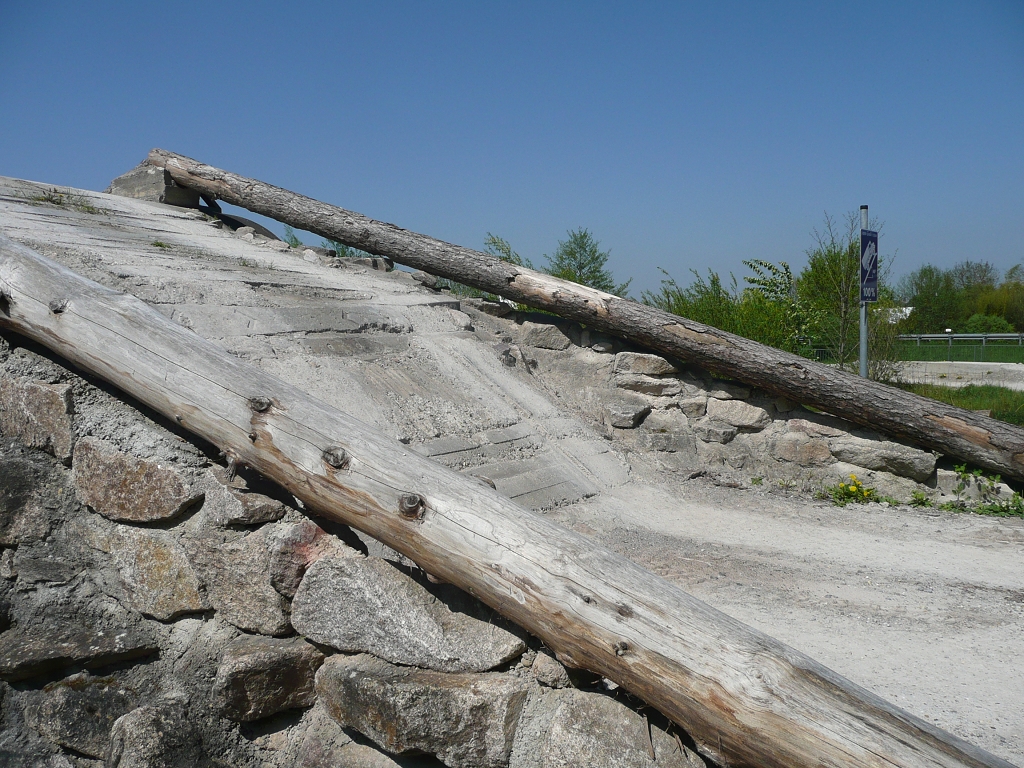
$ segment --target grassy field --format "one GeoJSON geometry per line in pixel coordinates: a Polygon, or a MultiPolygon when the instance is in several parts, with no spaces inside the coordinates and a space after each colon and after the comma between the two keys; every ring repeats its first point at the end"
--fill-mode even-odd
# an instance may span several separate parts
{"type": "Polygon", "coordinates": [[[901,387],[923,396],[928,397],[969,410],[990,410],[993,418],[1024,427],[1024,392],[992,385],[970,385],[960,388],[926,384],[906,384],[901,387]]]}
{"type": "Polygon", "coordinates": [[[911,341],[897,342],[896,353],[898,359],[909,361],[947,361],[970,362],[1001,362],[1024,363],[1024,348],[1015,341],[992,341],[985,345],[976,342],[956,341],[950,346],[945,342],[926,342],[918,345],[911,341]]]}

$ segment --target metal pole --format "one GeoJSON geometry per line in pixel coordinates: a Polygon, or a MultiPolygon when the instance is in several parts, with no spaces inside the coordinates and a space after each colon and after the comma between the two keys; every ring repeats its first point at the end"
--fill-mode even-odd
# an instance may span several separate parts
{"type": "MultiPolygon", "coordinates": [[[[860,343],[859,372],[861,377],[867,378],[868,374],[868,336],[867,313],[867,302],[860,301],[860,343]]],[[[861,229],[866,230],[869,226],[868,209],[867,205],[860,206],[861,224],[861,229]]]]}

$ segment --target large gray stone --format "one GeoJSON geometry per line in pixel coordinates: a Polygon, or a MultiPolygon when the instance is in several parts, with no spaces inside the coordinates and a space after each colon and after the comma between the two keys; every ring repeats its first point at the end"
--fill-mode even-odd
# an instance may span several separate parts
{"type": "Polygon", "coordinates": [[[13,437],[17,437],[27,446],[48,451],[59,460],[66,462],[71,458],[74,438],[72,426],[73,402],[70,384],[50,384],[4,376],[0,378],[0,433],[13,437]]]}
{"type": "Polygon", "coordinates": [[[560,690],[533,698],[524,712],[510,762],[510,768],[705,768],[705,764],[698,755],[678,744],[675,739],[659,728],[649,726],[639,714],[608,696],[574,690],[560,690]]]}
{"type": "Polygon", "coordinates": [[[716,421],[709,418],[705,418],[693,424],[693,431],[697,438],[706,443],[717,443],[724,444],[730,442],[738,433],[738,428],[735,426],[716,421]]]}
{"type": "Polygon", "coordinates": [[[185,613],[207,610],[210,606],[203,591],[203,585],[177,539],[165,531],[136,528],[124,525],[99,523],[83,526],[88,543],[96,549],[110,554],[123,586],[124,600],[128,607],[159,620],[166,621],[185,613]]]}
{"type": "MultiPolygon", "coordinates": [[[[671,397],[684,393],[684,383],[674,377],[657,377],[641,374],[620,372],[613,375],[613,385],[623,389],[657,397],[671,397]]],[[[691,394],[697,391],[686,384],[685,389],[686,394],[691,394]]]]}
{"type": "Polygon", "coordinates": [[[676,373],[677,368],[659,355],[631,352],[621,352],[616,355],[613,371],[617,373],[622,372],[651,375],[662,375],[676,373]]]}
{"type": "Polygon", "coordinates": [[[606,418],[611,427],[622,429],[633,429],[640,425],[652,410],[650,404],[624,400],[609,403],[605,408],[606,418]]]}
{"type": "Polygon", "coordinates": [[[832,455],[840,461],[869,469],[884,471],[920,482],[929,479],[935,470],[937,457],[934,453],[887,441],[866,439],[853,436],[845,436],[831,439],[829,445],[832,455]]]}
{"type": "Polygon", "coordinates": [[[350,657],[335,656],[328,659],[317,674],[317,693],[331,716],[344,726],[358,731],[389,752],[398,754],[419,751],[435,754],[445,764],[454,768],[503,768],[507,765],[515,732],[530,686],[520,678],[496,673],[473,674],[469,673],[449,674],[394,666],[368,655],[350,657]]]}
{"type": "Polygon", "coordinates": [[[67,623],[49,622],[45,625],[34,625],[14,628],[0,634],[0,679],[13,682],[49,673],[71,665],[80,665],[93,668],[130,660],[149,655],[158,650],[159,646],[151,634],[136,626],[105,624],[82,616],[81,623],[67,623]]]}
{"type": "Polygon", "coordinates": [[[542,651],[538,653],[530,669],[535,679],[543,685],[553,688],[563,688],[571,686],[571,680],[567,669],[550,654],[542,651]]]}
{"type": "Polygon", "coordinates": [[[91,437],[80,439],[75,447],[73,468],[75,487],[81,501],[109,519],[127,522],[144,522],[173,519],[202,498],[202,492],[194,489],[178,468],[166,463],[137,458],[121,452],[109,442],[91,437]]]}
{"type": "Polygon", "coordinates": [[[399,768],[401,766],[385,754],[369,746],[355,743],[339,724],[329,715],[321,704],[316,704],[303,718],[301,731],[295,753],[294,765],[298,768],[399,768]]]}
{"type": "Polygon", "coordinates": [[[236,639],[227,647],[219,665],[213,687],[213,700],[223,716],[238,722],[253,721],[285,710],[312,706],[316,698],[314,687],[315,675],[324,658],[321,652],[301,638],[271,638],[243,635],[236,639]]]}
{"type": "Polygon", "coordinates": [[[51,742],[97,759],[105,759],[109,746],[111,729],[116,719],[139,705],[140,691],[120,677],[96,677],[83,672],[46,685],[41,691],[34,692],[26,711],[27,722],[51,742]]]}
{"type": "Polygon", "coordinates": [[[104,192],[120,196],[184,207],[197,208],[200,202],[200,192],[179,186],[165,169],[153,167],[144,162],[113,180],[104,192]]]}
{"type": "Polygon", "coordinates": [[[38,458],[30,455],[19,455],[12,450],[9,454],[0,453],[0,546],[12,547],[39,541],[49,534],[53,526],[52,516],[38,497],[37,490],[47,479],[48,470],[38,458]]]}
{"type": "Polygon", "coordinates": [[[557,325],[528,322],[522,323],[523,343],[527,345],[545,349],[558,350],[564,350],[570,346],[571,341],[557,325]]]}
{"type": "Polygon", "coordinates": [[[522,641],[504,629],[450,610],[416,582],[380,558],[325,557],[312,565],[301,582],[292,607],[292,623],[297,631],[315,641],[346,652],[368,652],[392,662],[451,672],[480,671],[491,669],[521,654],[526,649],[522,641]]]}
{"type": "Polygon", "coordinates": [[[805,467],[825,465],[834,461],[827,442],[823,439],[813,437],[805,432],[795,431],[779,435],[772,439],[770,446],[770,452],[773,457],[779,460],[791,462],[805,467]]]}
{"type": "Polygon", "coordinates": [[[274,526],[267,529],[267,539],[270,558],[271,585],[282,595],[292,598],[311,564],[327,554],[331,554],[341,557],[349,556],[357,557],[358,553],[344,544],[335,537],[328,534],[310,520],[304,520],[297,523],[274,526]]]}
{"type": "Polygon", "coordinates": [[[239,476],[229,479],[224,468],[216,467],[208,471],[201,484],[205,495],[203,510],[208,520],[218,526],[245,525],[259,525],[278,520],[285,515],[285,507],[281,502],[259,493],[249,491],[239,476]]]}
{"type": "Polygon", "coordinates": [[[266,529],[260,529],[241,538],[223,543],[213,536],[186,538],[183,543],[190,560],[206,586],[209,601],[220,618],[247,632],[276,636],[288,634],[291,630],[288,600],[275,590],[271,582],[270,554],[268,550],[266,529]]]}
{"type": "Polygon", "coordinates": [[[108,768],[202,768],[211,764],[203,750],[200,736],[194,725],[180,706],[169,704],[161,706],[146,706],[137,708],[122,716],[115,722],[110,735],[110,747],[106,764],[108,768]]]}
{"type": "Polygon", "coordinates": [[[766,410],[738,399],[722,400],[714,398],[709,398],[706,407],[707,416],[711,419],[743,429],[757,430],[762,429],[771,423],[771,418],[766,410]]]}

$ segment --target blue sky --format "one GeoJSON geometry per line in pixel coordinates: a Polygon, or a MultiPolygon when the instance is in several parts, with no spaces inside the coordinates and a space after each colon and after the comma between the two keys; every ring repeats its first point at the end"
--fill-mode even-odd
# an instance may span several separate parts
{"type": "Polygon", "coordinates": [[[479,248],[487,232],[498,234],[540,265],[570,228],[587,227],[611,253],[610,266],[618,279],[633,278],[633,294],[658,286],[660,266],[687,283],[690,268],[744,274],[742,259],[787,260],[799,268],[826,211],[838,217],[865,204],[884,222],[882,253],[896,253],[895,275],[929,262],[945,267],[963,259],[988,260],[1003,270],[1024,260],[1024,6],[1020,0],[960,2],[392,3],[30,3],[0,0],[0,174],[98,190],[158,146],[453,242],[479,248]]]}

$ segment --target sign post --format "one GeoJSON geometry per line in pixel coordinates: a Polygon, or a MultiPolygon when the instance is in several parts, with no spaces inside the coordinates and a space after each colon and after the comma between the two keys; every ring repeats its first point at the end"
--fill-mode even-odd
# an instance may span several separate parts
{"type": "Polygon", "coordinates": [[[868,206],[863,204],[860,208],[861,220],[860,243],[860,273],[861,277],[860,318],[860,376],[866,378],[868,374],[868,340],[867,303],[878,301],[878,232],[869,230],[868,206]]]}

